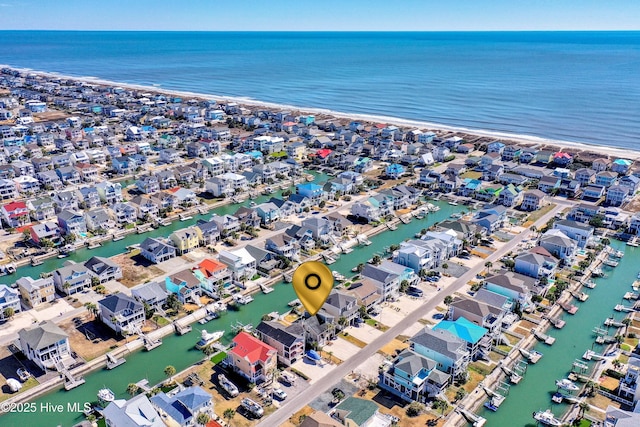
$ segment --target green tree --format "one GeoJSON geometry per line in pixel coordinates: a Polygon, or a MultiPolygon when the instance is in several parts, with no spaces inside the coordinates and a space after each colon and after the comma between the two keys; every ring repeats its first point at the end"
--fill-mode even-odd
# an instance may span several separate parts
{"type": "Polygon", "coordinates": [[[100,281],[98,277],[92,276],[91,279],[91,286],[94,287],[100,285],[100,281]]]}
{"type": "Polygon", "coordinates": [[[493,265],[494,264],[490,261],[486,261],[484,265],[487,270],[487,272],[489,272],[491,268],[493,265]]]}
{"type": "Polygon", "coordinates": [[[408,280],[404,279],[400,284],[400,289],[399,287],[400,292],[407,292],[407,291],[409,288],[409,284],[408,280]]]}
{"type": "Polygon", "coordinates": [[[134,383],[129,383],[127,387],[127,393],[133,397],[134,396],[138,393],[139,389],[138,385],[137,385],[134,383]]]}
{"type": "Polygon", "coordinates": [[[466,395],[466,391],[463,389],[461,388],[457,390],[455,396],[455,400],[456,402],[462,400],[466,395]]]}
{"type": "Polygon", "coordinates": [[[71,289],[71,284],[67,281],[65,283],[64,281],[63,287],[64,290],[68,295],[69,291],[70,287],[71,289]]]}
{"type": "Polygon", "coordinates": [[[163,372],[164,372],[165,376],[166,376],[169,378],[176,374],[176,369],[174,366],[170,365],[169,365],[167,366],[166,366],[163,372]]]}
{"type": "Polygon", "coordinates": [[[236,413],[235,409],[229,408],[223,412],[223,417],[226,421],[227,419],[227,424],[230,425],[231,423],[231,421],[234,417],[236,413]]]}
{"type": "Polygon", "coordinates": [[[7,307],[3,310],[3,314],[4,318],[11,319],[15,314],[15,310],[11,307],[7,307]]]}
{"type": "Polygon", "coordinates": [[[453,297],[451,295],[447,295],[444,299],[445,306],[446,305],[450,305],[453,301],[453,297]]]}
{"type": "Polygon", "coordinates": [[[210,420],[211,419],[209,415],[206,413],[202,412],[198,414],[198,415],[196,418],[196,423],[203,426],[207,424],[210,420]]]}
{"type": "Polygon", "coordinates": [[[372,258],[372,264],[375,265],[379,265],[381,263],[382,259],[379,255],[374,255],[372,258]]]}
{"type": "Polygon", "coordinates": [[[449,405],[446,401],[439,399],[435,399],[433,403],[432,404],[432,408],[435,410],[440,410],[443,415],[449,405]]]}
{"type": "Polygon", "coordinates": [[[622,335],[627,336],[628,329],[629,327],[632,323],[632,319],[630,318],[624,318],[621,323],[625,325],[624,334],[622,335]]]}
{"type": "Polygon", "coordinates": [[[406,411],[406,415],[409,417],[416,417],[423,413],[425,409],[425,407],[422,403],[414,401],[407,407],[406,411]]]}
{"type": "Polygon", "coordinates": [[[587,403],[583,401],[579,403],[579,417],[582,418],[584,417],[584,414],[590,410],[590,405],[587,403]]]}

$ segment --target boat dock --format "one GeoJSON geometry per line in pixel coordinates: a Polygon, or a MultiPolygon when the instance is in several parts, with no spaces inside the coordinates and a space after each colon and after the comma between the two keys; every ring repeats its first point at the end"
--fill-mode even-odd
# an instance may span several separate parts
{"type": "Polygon", "coordinates": [[[460,406],[455,409],[459,413],[472,424],[473,427],[483,427],[486,423],[486,419],[474,413],[467,410],[460,406]]]}
{"type": "Polygon", "coordinates": [[[123,357],[117,358],[119,357],[117,357],[111,353],[107,353],[106,356],[107,361],[106,366],[107,369],[110,370],[115,368],[125,363],[126,359],[123,357]]]}
{"type": "Polygon", "coordinates": [[[626,292],[624,296],[623,295],[623,299],[628,300],[638,300],[640,296],[638,293],[630,292],[626,292]]]}
{"type": "Polygon", "coordinates": [[[356,239],[358,242],[358,244],[368,246],[372,244],[373,243],[369,240],[368,239],[366,235],[362,234],[361,234],[357,236],[356,239]]]}
{"type": "Polygon", "coordinates": [[[178,335],[183,335],[189,332],[191,332],[193,326],[189,325],[183,326],[178,321],[174,321],[173,323],[175,330],[178,335]]]}
{"type": "Polygon", "coordinates": [[[632,238],[627,241],[626,245],[634,247],[638,247],[639,245],[638,241],[638,237],[637,236],[633,236],[632,238]]]}
{"type": "Polygon", "coordinates": [[[566,303],[559,303],[559,306],[568,313],[573,315],[574,314],[578,311],[578,307],[572,304],[566,303]]]}
{"type": "Polygon", "coordinates": [[[322,256],[324,260],[327,265],[330,265],[336,262],[336,259],[334,258],[330,255],[326,254],[322,254],[322,256]]]}
{"type": "Polygon", "coordinates": [[[552,337],[544,333],[540,332],[535,329],[532,329],[531,331],[535,338],[543,342],[548,345],[553,345],[555,342],[555,337],[552,337]]]}
{"type": "Polygon", "coordinates": [[[394,231],[396,231],[397,230],[397,226],[394,224],[389,222],[385,223],[385,224],[389,230],[394,231]]]}
{"type": "Polygon", "coordinates": [[[61,364],[63,363],[57,363],[56,368],[64,380],[64,387],[67,391],[75,388],[85,383],[85,379],[82,376],[74,377],[68,369],[61,364]]]}
{"type": "Polygon", "coordinates": [[[589,280],[581,284],[587,288],[592,289],[596,287],[596,283],[592,280],[589,280]]]}
{"type": "Polygon", "coordinates": [[[522,380],[522,376],[514,371],[508,368],[501,363],[499,365],[501,369],[505,374],[505,375],[509,377],[509,381],[513,384],[517,384],[522,380]]]}
{"type": "Polygon", "coordinates": [[[612,317],[608,317],[610,318],[605,319],[604,324],[605,326],[616,327],[623,327],[624,325],[624,323],[620,321],[614,320],[616,319],[612,317]]]}
{"type": "Polygon", "coordinates": [[[622,312],[632,312],[636,310],[632,307],[628,307],[621,304],[617,304],[614,308],[615,311],[622,312]]]}
{"type": "Polygon", "coordinates": [[[153,340],[143,335],[143,339],[145,350],[150,351],[162,345],[162,340],[160,339],[153,340]]]}
{"type": "Polygon", "coordinates": [[[273,292],[274,289],[265,284],[261,284],[260,286],[261,290],[264,294],[267,294],[273,292]]]}
{"type": "Polygon", "coordinates": [[[545,317],[554,328],[559,329],[560,329],[565,326],[566,322],[565,321],[558,318],[549,317],[545,317]]]}
{"type": "Polygon", "coordinates": [[[520,352],[530,363],[534,364],[538,362],[543,355],[543,354],[535,350],[530,351],[523,348],[517,348],[520,352]]]}
{"type": "Polygon", "coordinates": [[[573,297],[582,302],[585,302],[589,297],[589,295],[584,292],[578,291],[571,291],[570,293],[573,297]]]}

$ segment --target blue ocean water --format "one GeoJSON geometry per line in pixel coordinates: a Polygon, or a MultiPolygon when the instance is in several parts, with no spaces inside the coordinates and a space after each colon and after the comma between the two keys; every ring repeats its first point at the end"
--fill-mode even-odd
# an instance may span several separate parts
{"type": "Polygon", "coordinates": [[[626,148],[637,148],[640,135],[640,32],[436,32],[432,33],[218,32],[88,32],[0,31],[0,63],[75,76],[92,76],[115,81],[226,96],[247,97],[262,101],[346,112],[389,116],[458,126],[626,148]]]}

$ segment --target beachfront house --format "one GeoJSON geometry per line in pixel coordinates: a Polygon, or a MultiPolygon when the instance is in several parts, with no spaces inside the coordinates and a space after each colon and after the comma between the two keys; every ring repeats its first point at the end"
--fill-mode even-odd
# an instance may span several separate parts
{"type": "Polygon", "coordinates": [[[259,340],[246,332],[243,331],[235,336],[231,344],[231,348],[227,354],[226,362],[231,369],[235,372],[246,378],[251,384],[256,384],[271,380],[273,373],[277,367],[277,350],[273,347],[259,340]]]}
{"type": "Polygon", "coordinates": [[[58,366],[67,367],[73,363],[73,359],[67,333],[51,321],[44,321],[38,325],[30,328],[21,329],[18,333],[18,343],[23,354],[43,370],[55,370],[58,366]]]}
{"type": "Polygon", "coordinates": [[[143,304],[128,296],[122,293],[117,293],[108,296],[98,302],[99,314],[98,316],[104,324],[117,333],[124,335],[139,333],[145,321],[145,314],[143,304]]]}

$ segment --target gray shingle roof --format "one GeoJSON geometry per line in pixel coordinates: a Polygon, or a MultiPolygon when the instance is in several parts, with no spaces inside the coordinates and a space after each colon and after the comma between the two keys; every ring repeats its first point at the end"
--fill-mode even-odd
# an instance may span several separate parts
{"type": "Polygon", "coordinates": [[[32,349],[40,349],[45,348],[62,340],[68,337],[67,333],[51,321],[45,321],[37,326],[29,329],[23,329],[18,332],[21,341],[23,341],[29,345],[32,349]]]}

